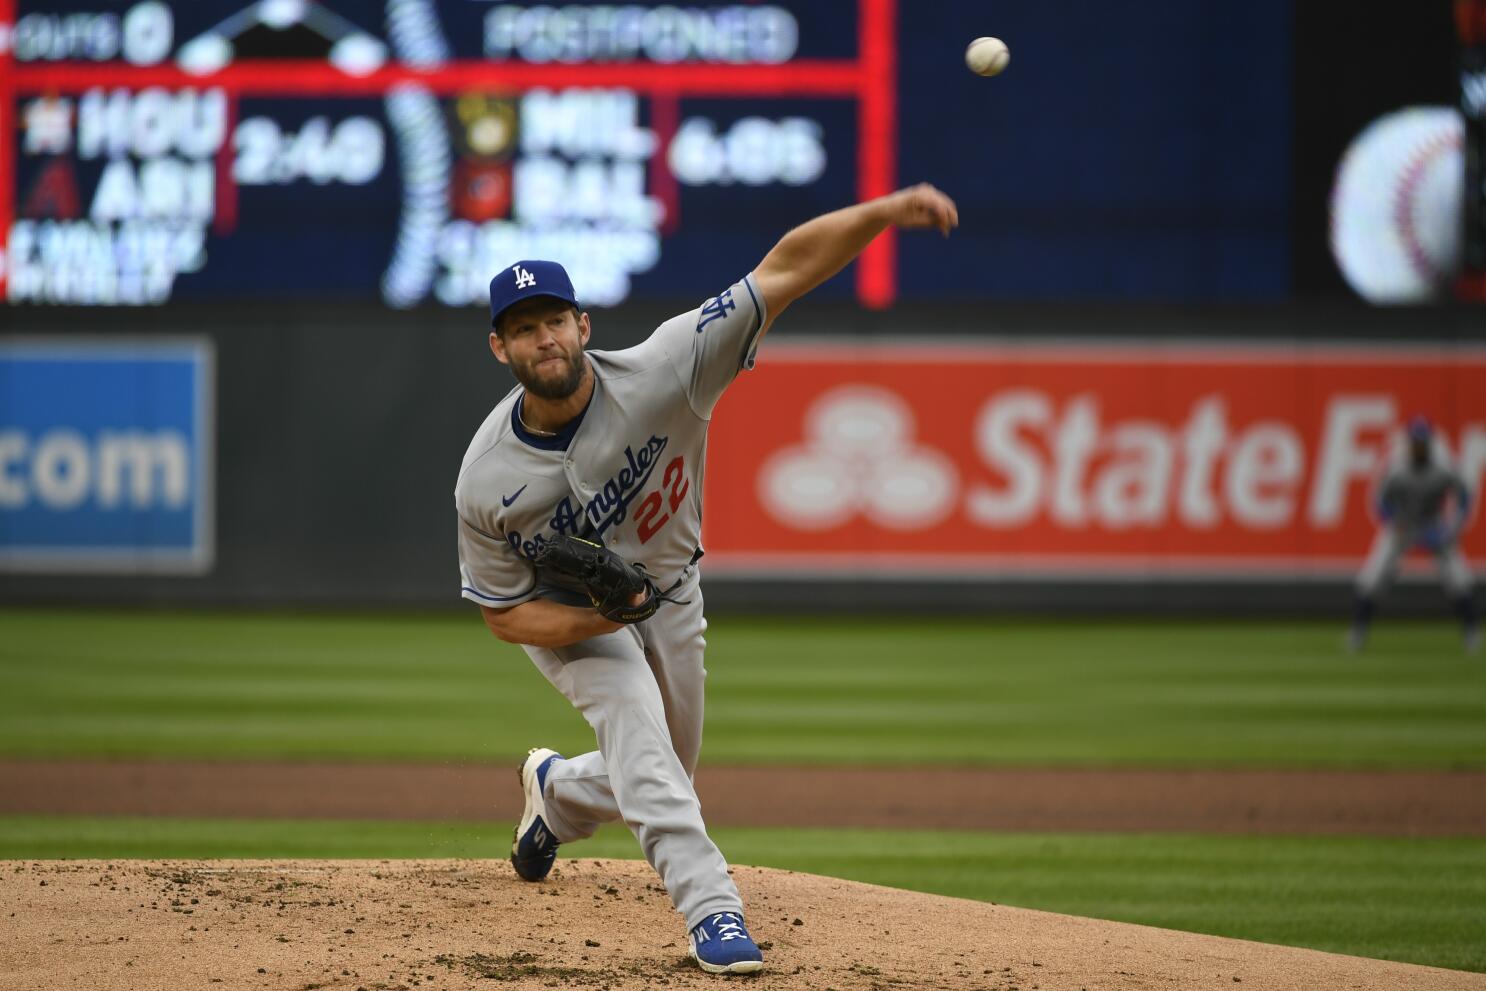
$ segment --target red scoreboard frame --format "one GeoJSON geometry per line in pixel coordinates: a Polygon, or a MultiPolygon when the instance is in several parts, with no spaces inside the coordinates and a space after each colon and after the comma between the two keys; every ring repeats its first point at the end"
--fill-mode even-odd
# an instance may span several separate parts
{"type": "MultiPolygon", "coordinates": [[[[503,89],[611,87],[635,90],[652,99],[653,122],[662,147],[668,146],[678,124],[680,97],[841,97],[858,101],[857,196],[863,200],[886,194],[896,187],[896,0],[858,0],[858,51],[855,59],[805,59],[779,65],[654,64],[597,65],[490,62],[476,59],[456,60],[430,69],[392,63],[357,77],[321,60],[241,60],[207,75],[193,75],[173,64],[141,66],[64,61],[39,64],[17,64],[11,44],[0,44],[0,234],[7,243],[15,213],[16,116],[20,97],[37,94],[76,95],[95,88],[221,88],[233,104],[239,97],[294,97],[381,96],[402,83],[416,85],[443,96],[480,88],[503,89]]],[[[859,301],[872,308],[889,307],[897,295],[895,232],[887,230],[870,245],[857,262],[856,287],[859,301]]],[[[674,219],[678,196],[675,181],[658,155],[652,166],[655,191],[674,219]]],[[[17,19],[16,0],[0,0],[0,32],[10,38],[17,19]]],[[[0,298],[6,291],[6,266],[0,264],[0,298]]]]}

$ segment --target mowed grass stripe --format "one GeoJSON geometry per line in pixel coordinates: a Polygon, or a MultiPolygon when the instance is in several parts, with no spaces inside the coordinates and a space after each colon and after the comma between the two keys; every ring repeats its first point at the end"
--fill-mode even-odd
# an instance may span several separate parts
{"type": "Polygon", "coordinates": [[[183,717],[168,713],[163,719],[144,713],[128,717],[51,719],[30,717],[10,720],[0,732],[0,742],[10,756],[35,758],[138,757],[172,760],[188,755],[195,759],[294,759],[298,757],[353,761],[375,756],[378,748],[366,739],[370,723],[387,738],[398,740],[396,751],[387,757],[405,760],[442,761],[457,753],[461,759],[513,763],[518,750],[499,747],[477,718],[454,721],[464,732],[450,731],[451,715],[388,713],[383,717],[359,708],[353,713],[319,712],[307,727],[305,720],[284,712],[183,717]]]}
{"type": "MultiPolygon", "coordinates": [[[[1017,906],[1460,969],[1486,970],[1486,947],[1478,937],[1486,928],[1486,839],[1398,839],[1355,837],[1264,837],[1163,835],[1038,835],[858,830],[798,830],[719,828],[712,833],[732,863],[771,866],[1017,906]]],[[[508,851],[509,830],[488,824],[39,817],[0,818],[0,857],[8,859],[102,858],[503,858],[508,851]]],[[[563,848],[563,857],[639,857],[631,834],[611,826],[591,840],[563,848]]],[[[754,925],[765,932],[776,921],[762,916],[754,925]]]]}
{"type": "MultiPolygon", "coordinates": [[[[957,619],[812,619],[722,615],[710,628],[706,761],[717,763],[1204,765],[1486,767],[1486,664],[1463,655],[1448,622],[1383,624],[1370,653],[1358,659],[1340,651],[1340,626],[1320,623],[1042,623],[957,619]]],[[[490,638],[472,611],[437,615],[286,615],[2,610],[0,625],[0,753],[27,755],[503,760],[537,743],[579,751],[592,747],[592,733],[518,649],[490,638]]]]}

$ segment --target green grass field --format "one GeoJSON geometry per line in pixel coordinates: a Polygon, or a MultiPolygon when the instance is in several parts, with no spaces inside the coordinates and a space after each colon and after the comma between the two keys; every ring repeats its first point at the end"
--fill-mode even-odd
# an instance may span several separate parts
{"type": "MultiPolygon", "coordinates": [[[[740,763],[1481,768],[1486,765],[1486,660],[1463,656],[1448,624],[1382,624],[1370,653],[1358,659],[1341,652],[1338,625],[1298,623],[981,622],[970,620],[817,620],[719,616],[710,629],[707,763],[740,763]]],[[[433,616],[119,613],[0,610],[0,756],[476,760],[504,763],[534,741],[573,751],[592,746],[588,729],[515,648],[497,643],[470,613],[433,616]]],[[[721,829],[718,838],[733,861],[776,866],[1024,906],[1446,966],[1486,970],[1486,839],[1406,840],[1343,837],[1061,836],[721,829]]],[[[0,857],[500,856],[505,830],[459,824],[0,818],[0,857]]],[[[573,851],[588,856],[637,856],[632,837],[612,831],[573,851]]]]}
{"type": "MultiPolygon", "coordinates": [[[[992,623],[967,620],[809,620],[723,616],[710,629],[706,756],[710,763],[1111,765],[1486,767],[1486,660],[1463,656],[1449,624],[1383,624],[1370,653],[1357,659],[1341,651],[1339,626],[1289,623],[992,623]]],[[[431,617],[232,615],[0,611],[0,754],[243,758],[454,759],[505,761],[537,740],[567,751],[592,746],[588,728],[515,648],[493,640],[472,613],[431,617]]]]}

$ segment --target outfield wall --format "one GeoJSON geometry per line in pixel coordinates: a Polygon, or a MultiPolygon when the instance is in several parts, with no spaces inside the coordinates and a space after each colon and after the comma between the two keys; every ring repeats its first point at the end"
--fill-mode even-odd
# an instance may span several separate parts
{"type": "MultiPolygon", "coordinates": [[[[1345,611],[1348,579],[1372,533],[1368,492],[1401,420],[1420,410],[1433,416],[1475,486],[1486,469],[1486,364],[1479,310],[947,307],[881,314],[803,305],[791,311],[717,411],[705,483],[708,595],[713,608],[1298,613],[1345,611]]],[[[27,602],[458,606],[451,489],[468,437],[512,381],[488,354],[478,314],[252,306],[88,315],[34,309],[8,312],[0,437],[0,599],[27,602]],[[125,354],[130,363],[107,373],[60,364],[43,383],[15,358],[63,351],[125,354]],[[195,373],[168,387],[159,363],[184,351],[199,355],[195,373]]],[[[639,308],[595,315],[595,345],[616,348],[640,339],[668,310],[639,308]]],[[[1411,578],[1393,599],[1396,611],[1438,611],[1438,591],[1411,578]]],[[[1486,531],[1471,531],[1466,548],[1486,562],[1486,531]]]]}

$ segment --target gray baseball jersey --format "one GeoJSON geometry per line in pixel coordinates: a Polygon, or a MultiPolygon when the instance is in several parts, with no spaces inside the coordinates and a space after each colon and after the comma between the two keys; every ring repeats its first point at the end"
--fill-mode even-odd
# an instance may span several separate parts
{"type": "Polygon", "coordinates": [[[645,564],[665,588],[679,580],[676,602],[666,604],[649,620],[560,648],[523,647],[543,676],[579,710],[594,730],[598,750],[554,762],[544,788],[546,822],[556,839],[567,843],[590,836],[603,823],[623,818],[690,928],[717,912],[742,912],[742,902],[721,852],[707,834],[692,781],[702,742],[705,622],[695,563],[701,531],[701,495],[707,428],[715,403],[740,369],[751,367],[766,313],[751,275],[697,309],[664,322],[642,345],[617,352],[589,351],[596,387],[587,409],[556,438],[533,437],[519,422],[520,388],[503,399],[477,433],[465,456],[456,491],[463,596],[483,605],[509,608],[538,596],[586,606],[587,601],[538,572],[531,560],[554,534],[577,534],[600,540],[629,562],[645,564]]]}
{"type": "Polygon", "coordinates": [[[622,351],[587,351],[596,378],[593,396],[581,419],[557,438],[537,438],[522,428],[518,414],[522,388],[516,388],[500,402],[478,430],[465,455],[455,491],[462,596],[493,608],[513,607],[540,595],[571,601],[530,562],[553,534],[583,535],[598,540],[631,563],[644,565],[665,589],[691,563],[700,547],[703,473],[708,425],[716,401],[741,369],[751,368],[766,312],[751,275],[697,308],[666,321],[642,344],[622,351]]]}
{"type": "Polygon", "coordinates": [[[1407,464],[1394,465],[1385,476],[1378,489],[1379,510],[1396,526],[1408,530],[1416,530],[1440,522],[1447,499],[1453,494],[1457,501],[1457,510],[1463,509],[1468,502],[1468,490],[1461,476],[1449,467],[1436,462],[1417,469],[1407,464]]]}
{"type": "Polygon", "coordinates": [[[1408,460],[1406,442],[1400,441],[1388,470],[1377,486],[1376,497],[1379,514],[1386,522],[1375,537],[1357,580],[1358,593],[1365,598],[1376,597],[1394,577],[1405,555],[1431,528],[1445,528],[1430,543],[1444,581],[1454,596],[1471,594],[1472,575],[1456,538],[1469,504],[1470,493],[1461,475],[1451,468],[1444,452],[1436,448],[1431,464],[1416,469],[1408,460]],[[1456,519],[1445,518],[1446,501],[1454,495],[1456,519]]]}

